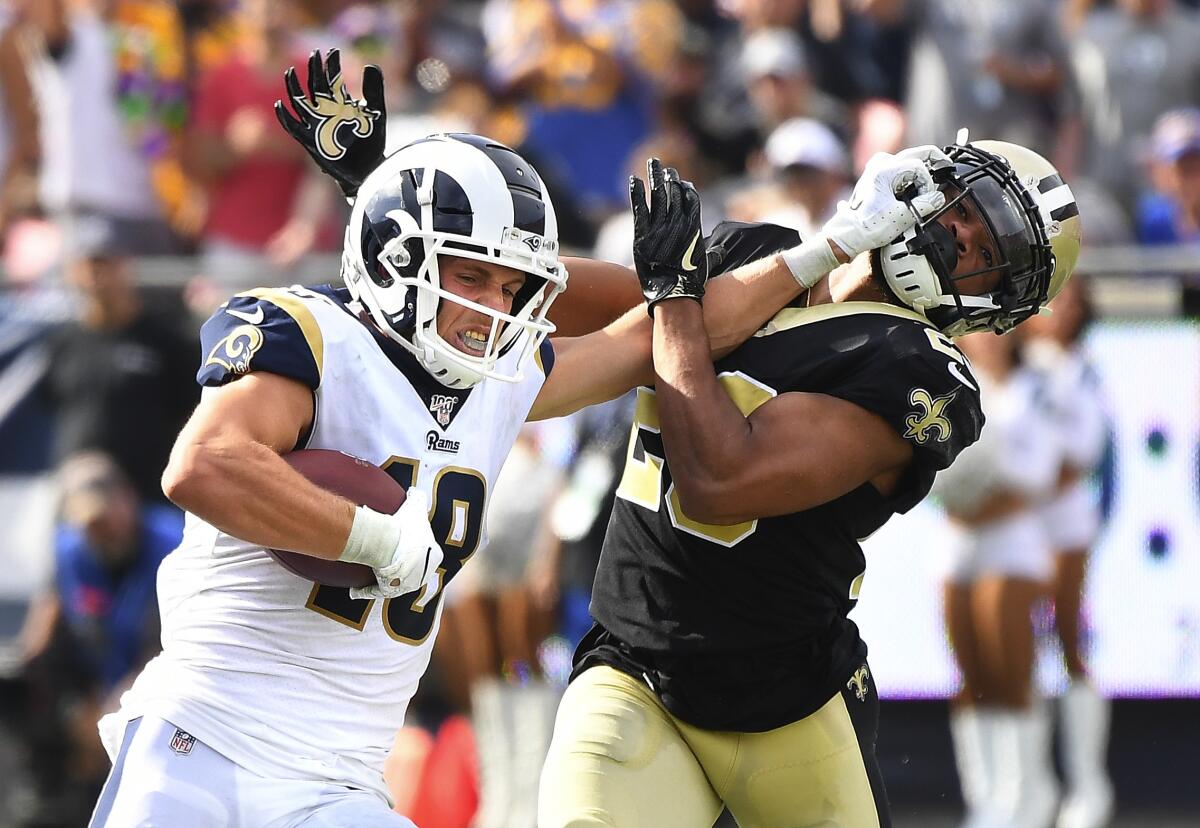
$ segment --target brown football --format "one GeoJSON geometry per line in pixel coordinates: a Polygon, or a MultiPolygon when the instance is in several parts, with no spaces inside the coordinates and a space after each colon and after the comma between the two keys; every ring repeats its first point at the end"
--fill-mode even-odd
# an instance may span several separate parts
{"type": "MultiPolygon", "coordinates": [[[[318,449],[292,451],[282,457],[310,481],[355,503],[389,514],[394,513],[405,500],[405,491],[400,484],[380,468],[366,461],[338,451],[318,449]]],[[[376,582],[373,571],[365,565],[325,559],[290,551],[270,549],[270,553],[282,566],[300,577],[333,587],[366,587],[376,582]]]]}

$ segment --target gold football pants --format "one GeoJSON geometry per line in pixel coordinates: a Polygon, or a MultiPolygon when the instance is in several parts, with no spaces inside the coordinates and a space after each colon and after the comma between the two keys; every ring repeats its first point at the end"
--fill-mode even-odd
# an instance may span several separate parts
{"type": "Polygon", "coordinates": [[[688,725],[669,713],[644,683],[611,667],[599,666],[586,670],[570,684],[559,707],[553,740],[541,777],[538,828],[708,828],[727,805],[741,828],[872,827],[890,824],[883,787],[873,753],[878,702],[871,683],[864,698],[862,685],[848,687],[808,717],[768,732],[750,733],[709,731],[688,725]],[[868,730],[862,747],[847,705],[861,705],[860,729],[868,730]]]}

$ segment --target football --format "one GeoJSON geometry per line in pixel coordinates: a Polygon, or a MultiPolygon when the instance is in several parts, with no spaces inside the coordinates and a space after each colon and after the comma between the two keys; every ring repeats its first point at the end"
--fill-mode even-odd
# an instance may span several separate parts
{"type": "MultiPolygon", "coordinates": [[[[360,505],[364,505],[383,513],[394,513],[405,500],[405,490],[381,468],[356,457],[333,450],[313,449],[294,451],[282,456],[290,465],[315,484],[360,505]]],[[[365,565],[324,559],[291,551],[270,549],[270,553],[280,565],[299,576],[331,587],[365,587],[376,583],[373,571],[365,565]]]]}

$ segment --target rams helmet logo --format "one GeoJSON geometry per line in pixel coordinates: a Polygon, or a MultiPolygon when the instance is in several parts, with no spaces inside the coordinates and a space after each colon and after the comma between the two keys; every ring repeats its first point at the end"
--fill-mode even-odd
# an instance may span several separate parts
{"type": "Polygon", "coordinates": [[[853,691],[856,697],[860,702],[865,701],[868,691],[868,687],[867,683],[870,676],[868,668],[865,664],[858,668],[847,682],[847,688],[853,691]]]}
{"type": "Polygon", "coordinates": [[[367,138],[372,134],[374,122],[380,115],[379,111],[368,109],[366,104],[350,99],[339,74],[330,79],[331,94],[316,93],[315,103],[302,96],[295,102],[320,121],[315,134],[315,146],[324,158],[333,161],[341,159],[348,150],[338,140],[338,133],[343,125],[352,125],[354,134],[359,138],[367,138]]]}
{"type": "Polygon", "coordinates": [[[905,417],[906,430],[903,437],[915,439],[918,443],[923,444],[930,440],[931,432],[936,431],[935,441],[944,442],[950,438],[952,431],[952,426],[949,420],[944,414],[945,409],[958,393],[957,389],[944,396],[934,397],[925,389],[915,388],[910,391],[909,400],[911,405],[916,406],[917,410],[905,417]]]}
{"type": "Polygon", "coordinates": [[[249,369],[251,359],[263,344],[263,334],[257,327],[246,324],[234,329],[214,346],[205,363],[219,365],[236,374],[246,373],[249,369]]]}

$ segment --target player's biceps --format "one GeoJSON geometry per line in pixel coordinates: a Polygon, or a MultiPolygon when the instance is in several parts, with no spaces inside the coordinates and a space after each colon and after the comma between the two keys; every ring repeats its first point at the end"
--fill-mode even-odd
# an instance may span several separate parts
{"type": "Polygon", "coordinates": [[[216,441],[252,441],[268,446],[280,453],[292,449],[298,436],[306,429],[312,418],[313,404],[311,392],[300,383],[280,376],[263,374],[251,374],[218,387],[204,388],[199,405],[179,437],[200,443],[216,441]]]}
{"type": "Polygon", "coordinates": [[[285,378],[250,375],[222,386],[204,389],[200,403],[180,433],[174,445],[162,479],[163,491],[174,501],[203,486],[207,480],[221,478],[228,463],[249,462],[255,454],[253,449],[265,447],[275,453],[282,453],[295,447],[297,439],[311,421],[313,406],[311,394],[302,384],[285,378]]]}
{"type": "Polygon", "coordinates": [[[770,514],[784,514],[821,505],[849,492],[878,475],[901,465],[911,457],[911,449],[881,418],[851,403],[818,395],[805,395],[799,404],[773,411],[774,419],[788,421],[773,428],[755,428],[755,454],[764,473],[761,479],[743,484],[760,490],[770,514]]]}

